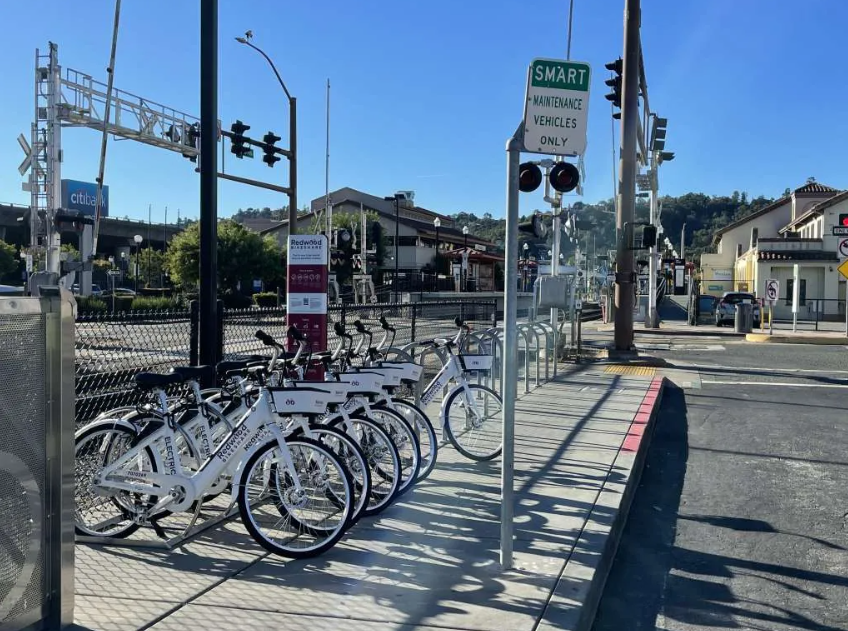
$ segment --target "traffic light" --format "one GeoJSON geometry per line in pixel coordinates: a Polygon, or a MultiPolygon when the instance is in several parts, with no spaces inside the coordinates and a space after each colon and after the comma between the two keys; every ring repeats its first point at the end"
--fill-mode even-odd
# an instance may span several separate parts
{"type": "Polygon", "coordinates": [[[275,163],[281,159],[276,154],[276,150],[275,143],[281,140],[281,137],[276,135],[270,131],[262,137],[265,144],[263,148],[264,153],[263,160],[269,167],[273,167],[275,163]]]}
{"type": "Polygon", "coordinates": [[[243,158],[251,149],[246,145],[244,133],[251,128],[238,119],[231,126],[232,137],[231,138],[231,152],[239,158],[243,158]]]}
{"type": "MultiPolygon", "coordinates": [[[[613,73],[613,76],[605,81],[606,85],[611,88],[611,92],[605,95],[606,99],[612,102],[615,107],[621,108],[622,104],[622,83],[623,61],[621,57],[612,62],[605,64],[605,68],[613,73]]],[[[615,119],[620,119],[620,111],[612,115],[615,119]]]]}
{"type": "Polygon", "coordinates": [[[657,242],[657,228],[652,225],[644,225],[642,228],[642,248],[645,249],[651,248],[656,246],[657,242]]]}
{"type": "MultiPolygon", "coordinates": [[[[199,147],[200,129],[199,123],[194,123],[186,129],[186,134],[184,140],[184,144],[189,147],[196,149],[199,147]]],[[[197,163],[197,156],[189,154],[182,154],[191,161],[197,163]]]]}
{"type": "Polygon", "coordinates": [[[559,162],[550,170],[549,180],[552,187],[557,191],[561,193],[565,193],[570,192],[578,186],[580,178],[579,172],[577,168],[574,164],[566,162],[559,162]]]}
{"type": "Polygon", "coordinates": [[[547,232],[540,213],[537,210],[528,221],[520,222],[518,226],[518,231],[532,235],[536,238],[543,238],[547,232]]]}
{"type": "Polygon", "coordinates": [[[653,117],[649,147],[653,151],[660,151],[664,150],[667,127],[667,119],[655,116],[653,117]]]}
{"type": "Polygon", "coordinates": [[[848,213],[844,213],[839,215],[839,221],[838,225],[844,227],[848,227],[848,213]]]}
{"type": "Polygon", "coordinates": [[[539,166],[531,162],[527,162],[520,165],[519,170],[519,190],[522,192],[531,192],[536,190],[542,182],[542,173],[539,166]]]}
{"type": "Polygon", "coordinates": [[[85,225],[93,225],[93,218],[80,215],[76,215],[61,213],[56,213],[54,216],[54,220],[55,228],[57,232],[69,231],[82,232],[85,225]]]}
{"type": "Polygon", "coordinates": [[[180,143],[181,137],[178,127],[177,129],[174,125],[170,125],[164,135],[173,143],[180,143]]]}

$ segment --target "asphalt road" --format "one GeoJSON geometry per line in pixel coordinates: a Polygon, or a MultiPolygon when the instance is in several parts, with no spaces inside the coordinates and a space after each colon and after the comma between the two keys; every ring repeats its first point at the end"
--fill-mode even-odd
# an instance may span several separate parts
{"type": "Polygon", "coordinates": [[[848,351],[843,347],[739,344],[716,338],[702,343],[713,346],[710,351],[694,351],[692,339],[676,342],[665,337],[670,348],[653,352],[673,366],[672,379],[689,387],[667,389],[644,471],[595,622],[594,631],[738,629],[835,631],[848,629],[848,447],[848,351]]]}

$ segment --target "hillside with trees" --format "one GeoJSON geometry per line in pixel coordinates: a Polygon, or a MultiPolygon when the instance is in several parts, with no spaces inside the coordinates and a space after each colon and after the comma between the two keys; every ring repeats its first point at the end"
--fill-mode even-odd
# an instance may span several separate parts
{"type": "MultiPolygon", "coordinates": [[[[743,218],[772,203],[774,199],[761,196],[752,199],[744,192],[735,191],[729,196],[711,196],[700,193],[689,193],[679,196],[662,196],[660,200],[661,208],[661,223],[667,236],[679,253],[681,231],[685,223],[686,229],[686,258],[697,263],[702,253],[710,250],[714,233],[727,225],[743,218]]],[[[580,220],[587,221],[595,227],[591,230],[581,230],[578,235],[581,250],[603,254],[615,248],[615,219],[613,199],[591,204],[576,201],[572,207],[580,220]]],[[[453,215],[459,225],[468,225],[471,232],[502,247],[505,231],[505,221],[488,213],[480,217],[472,213],[459,212],[453,215]]],[[[647,199],[639,197],[636,210],[636,221],[647,221],[649,212],[647,199]]],[[[573,254],[575,243],[564,244],[563,253],[567,258],[573,254]]],[[[529,241],[533,246],[533,241],[521,234],[519,242],[529,241]]],[[[550,236],[544,245],[550,248],[550,236]]]]}
{"type": "MultiPolygon", "coordinates": [[[[661,220],[665,233],[676,250],[680,251],[681,228],[686,225],[686,259],[698,263],[702,252],[710,251],[713,237],[716,231],[733,222],[743,218],[771,203],[775,199],[763,197],[750,198],[746,192],[734,191],[730,196],[712,196],[701,193],[689,193],[679,196],[661,196],[660,201],[662,209],[661,220]]],[[[574,202],[572,208],[576,211],[579,220],[587,221],[595,227],[590,230],[583,230],[577,235],[582,252],[604,254],[615,248],[615,220],[613,199],[609,199],[590,204],[579,201],[574,202]]],[[[498,248],[502,249],[505,235],[505,220],[486,213],[481,215],[465,212],[451,214],[458,226],[468,226],[471,233],[495,244],[498,248]]],[[[286,215],[286,208],[272,209],[268,207],[240,209],[231,218],[237,222],[250,218],[283,219],[286,215]]],[[[550,234],[544,242],[532,240],[522,234],[520,238],[520,246],[526,241],[543,257],[550,247],[550,234]]],[[[637,200],[636,221],[648,221],[648,206],[646,197],[637,200]]],[[[563,243],[563,255],[569,259],[574,253],[576,243],[563,243]]]]}

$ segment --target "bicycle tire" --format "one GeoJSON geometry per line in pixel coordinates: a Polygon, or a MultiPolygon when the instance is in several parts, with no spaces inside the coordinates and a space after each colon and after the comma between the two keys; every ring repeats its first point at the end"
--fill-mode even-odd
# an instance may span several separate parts
{"type": "Polygon", "coordinates": [[[421,457],[420,442],[411,424],[400,414],[388,408],[382,407],[371,407],[366,416],[382,426],[399,452],[401,465],[401,478],[396,497],[400,497],[410,490],[417,478],[421,463],[421,457]]]}
{"type": "MultiPolygon", "coordinates": [[[[387,508],[397,496],[401,480],[401,461],[399,452],[386,431],[377,423],[364,416],[352,415],[349,420],[357,434],[352,437],[361,447],[366,456],[371,476],[372,487],[367,506],[363,512],[363,517],[375,516],[387,508]]],[[[347,433],[344,418],[340,416],[327,422],[329,425],[347,433]]]]}
{"type": "MultiPolygon", "coordinates": [[[[489,387],[478,384],[467,384],[450,393],[445,403],[443,420],[446,435],[451,444],[465,457],[478,462],[491,460],[499,456],[502,451],[502,442],[501,429],[498,424],[496,432],[501,439],[496,449],[484,449],[476,453],[472,451],[459,440],[460,435],[466,434],[458,431],[457,422],[451,419],[451,412],[454,403],[459,396],[463,395],[466,390],[477,391],[490,395],[497,401],[499,408],[496,414],[486,418],[483,422],[500,422],[500,410],[502,406],[502,400],[499,394],[489,387]]],[[[466,417],[463,421],[466,426],[469,422],[467,410],[466,417]]],[[[478,421],[470,421],[474,423],[478,421]]]]}
{"type": "MultiPolygon", "coordinates": [[[[346,500],[342,509],[331,514],[328,518],[334,517],[336,525],[331,528],[309,526],[305,529],[298,531],[287,541],[304,543],[306,547],[298,548],[274,541],[260,529],[257,518],[251,510],[255,505],[248,496],[251,476],[258,464],[280,446],[274,440],[270,440],[251,455],[246,464],[238,485],[237,501],[242,522],[256,542],[268,551],[288,558],[299,559],[312,558],[333,547],[345,534],[353,510],[352,491],[352,482],[343,464],[329,448],[312,439],[304,437],[286,439],[286,444],[292,454],[294,462],[298,462],[297,450],[310,451],[321,456],[323,463],[330,465],[346,500]]],[[[293,504],[302,501],[302,497],[293,492],[285,491],[281,496],[279,486],[273,511],[281,516],[289,515],[298,507],[293,504]]],[[[304,516],[298,516],[297,523],[303,525],[306,520],[304,516]]],[[[314,489],[317,495],[324,496],[324,489],[314,489]]],[[[275,523],[279,524],[280,520],[275,518],[275,523]]],[[[305,489],[307,481],[302,481],[305,489]]],[[[264,487],[270,486],[263,482],[264,487]]]]}
{"type": "Polygon", "coordinates": [[[409,423],[413,425],[419,440],[421,455],[421,463],[416,480],[426,479],[434,469],[438,456],[438,438],[434,427],[428,416],[421,408],[406,400],[396,397],[391,397],[392,407],[409,423]]]}
{"type": "MultiPolygon", "coordinates": [[[[89,526],[80,524],[80,516],[82,508],[81,493],[88,490],[90,484],[79,478],[86,469],[81,463],[80,449],[98,434],[104,434],[103,439],[110,442],[96,449],[101,461],[97,465],[101,471],[108,463],[107,458],[113,454],[116,459],[123,455],[112,451],[116,448],[116,436],[107,438],[107,434],[124,435],[128,441],[128,450],[133,447],[138,438],[138,431],[133,431],[122,425],[107,426],[101,425],[90,425],[81,430],[75,438],[75,488],[74,492],[75,506],[75,531],[77,535],[118,539],[125,538],[138,530],[142,525],[136,522],[126,506],[135,504],[142,499],[135,494],[119,490],[114,496],[103,497],[117,509],[122,520],[119,524],[119,528],[105,532],[95,530],[89,526]],[[125,519],[130,521],[124,524],[125,519]]],[[[157,472],[157,465],[152,451],[148,446],[145,450],[151,472],[157,472]]],[[[144,501],[145,506],[153,506],[158,500],[158,496],[148,496],[144,501]]]]}

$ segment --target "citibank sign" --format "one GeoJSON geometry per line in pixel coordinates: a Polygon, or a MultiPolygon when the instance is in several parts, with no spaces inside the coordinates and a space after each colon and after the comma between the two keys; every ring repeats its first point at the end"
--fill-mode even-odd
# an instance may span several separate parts
{"type": "MultiPolygon", "coordinates": [[[[94,216],[96,208],[97,187],[95,183],[83,182],[71,180],[61,180],[61,205],[63,210],[70,211],[76,211],[85,215],[94,216]]],[[[109,186],[104,186],[102,192],[102,216],[109,217],[108,190],[109,186]]]]}

